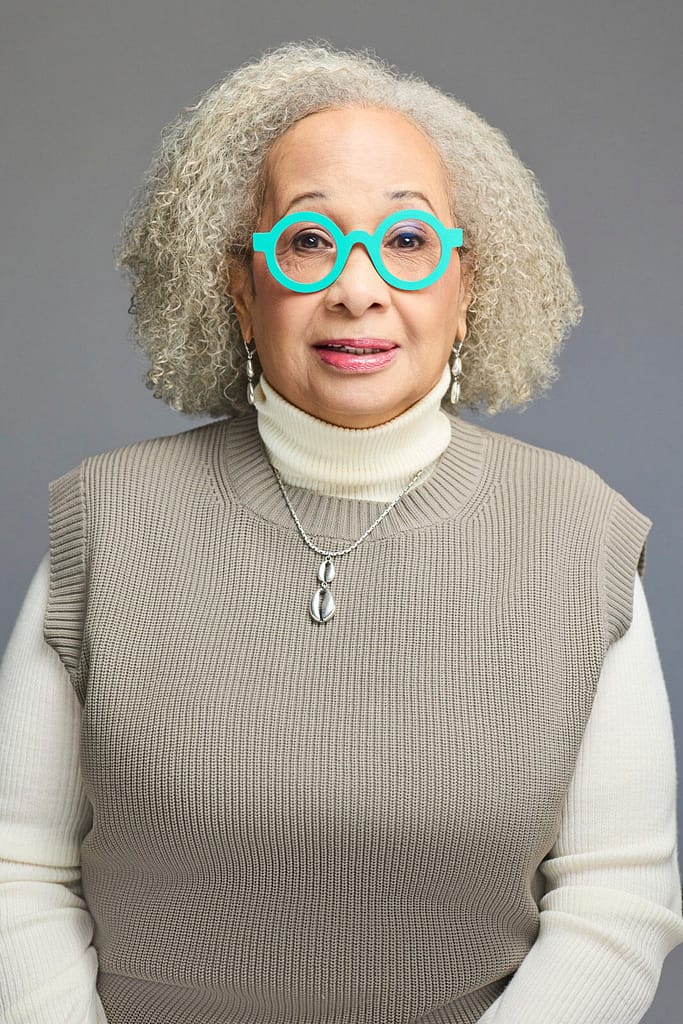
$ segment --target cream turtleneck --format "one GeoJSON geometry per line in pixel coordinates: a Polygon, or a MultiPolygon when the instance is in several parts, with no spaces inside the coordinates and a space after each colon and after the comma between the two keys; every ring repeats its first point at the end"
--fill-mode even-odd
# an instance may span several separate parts
{"type": "Polygon", "coordinates": [[[278,470],[286,483],[336,497],[377,501],[390,501],[404,488],[419,469],[425,467],[417,486],[430,477],[451,439],[451,423],[441,408],[441,401],[451,381],[450,367],[446,365],[438,382],[426,395],[402,414],[379,426],[360,429],[341,427],[317,418],[293,405],[275,390],[262,375],[254,391],[259,432],[271,462],[278,470]]]}

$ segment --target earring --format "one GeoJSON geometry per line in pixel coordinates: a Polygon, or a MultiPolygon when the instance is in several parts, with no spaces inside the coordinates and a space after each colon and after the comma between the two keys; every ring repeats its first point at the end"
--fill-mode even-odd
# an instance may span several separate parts
{"type": "Polygon", "coordinates": [[[249,350],[248,343],[245,342],[245,346],[247,351],[247,366],[246,370],[247,380],[247,387],[246,394],[248,404],[252,406],[255,404],[254,399],[254,387],[253,382],[255,378],[255,372],[252,361],[255,349],[252,351],[249,350]]]}
{"type": "Polygon", "coordinates": [[[460,352],[464,339],[462,339],[457,347],[454,345],[453,350],[454,358],[450,368],[453,376],[450,393],[450,403],[454,405],[459,401],[460,393],[460,379],[462,364],[460,356],[460,352]]]}

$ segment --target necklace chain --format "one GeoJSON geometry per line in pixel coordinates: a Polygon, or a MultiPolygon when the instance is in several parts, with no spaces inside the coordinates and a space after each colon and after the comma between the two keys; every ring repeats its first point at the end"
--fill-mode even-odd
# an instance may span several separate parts
{"type": "Polygon", "coordinates": [[[334,551],[322,549],[313,543],[304,530],[286,491],[279,471],[272,463],[266,451],[266,458],[273,472],[288,509],[302,538],[308,547],[324,558],[318,569],[317,576],[318,587],[312,597],[309,609],[310,614],[314,621],[320,624],[328,622],[335,614],[336,604],[329,587],[336,575],[333,560],[354,550],[377,527],[409,489],[415,484],[424,471],[424,467],[417,471],[408,483],[358,539],[347,547],[334,551]]]}
{"type": "Polygon", "coordinates": [[[339,557],[353,550],[373,531],[418,479],[424,471],[424,466],[415,474],[409,482],[384,510],[380,515],[353,544],[343,549],[332,551],[322,549],[313,544],[305,532],[285,490],[280,473],[274,465],[270,463],[288,508],[305,543],[315,552],[327,558],[339,557]]]}

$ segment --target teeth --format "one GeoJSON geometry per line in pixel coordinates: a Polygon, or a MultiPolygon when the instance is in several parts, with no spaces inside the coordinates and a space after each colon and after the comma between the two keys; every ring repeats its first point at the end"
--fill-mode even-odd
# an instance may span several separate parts
{"type": "Polygon", "coordinates": [[[371,349],[367,348],[355,348],[344,346],[325,346],[328,348],[335,351],[344,352],[361,355],[377,353],[381,352],[384,350],[375,348],[371,349]]]}

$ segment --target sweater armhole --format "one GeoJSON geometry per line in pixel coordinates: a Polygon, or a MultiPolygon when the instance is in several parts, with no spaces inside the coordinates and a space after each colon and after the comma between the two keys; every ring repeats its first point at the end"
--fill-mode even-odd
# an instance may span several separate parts
{"type": "Polygon", "coordinates": [[[608,646],[624,635],[632,623],[635,572],[642,578],[644,574],[647,542],[652,520],[636,509],[623,495],[616,491],[608,514],[604,543],[603,584],[605,627],[608,646]]]}
{"type": "Polygon", "coordinates": [[[85,553],[86,531],[85,503],[83,473],[85,468],[82,463],[49,484],[49,550],[50,556],[49,589],[43,624],[44,640],[55,650],[68,672],[80,702],[84,704],[85,698],[84,675],[82,669],[83,637],[86,602],[86,566],[85,553]]]}

